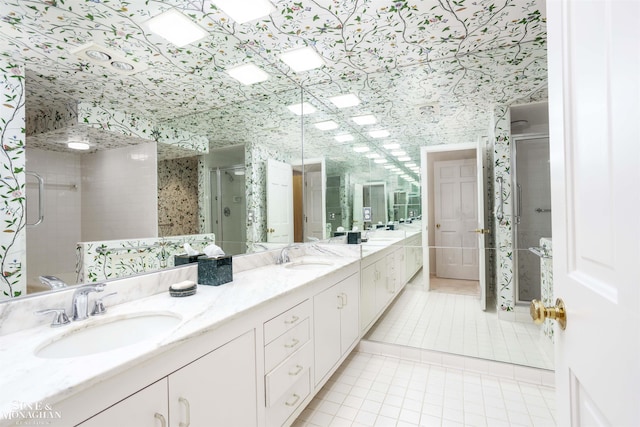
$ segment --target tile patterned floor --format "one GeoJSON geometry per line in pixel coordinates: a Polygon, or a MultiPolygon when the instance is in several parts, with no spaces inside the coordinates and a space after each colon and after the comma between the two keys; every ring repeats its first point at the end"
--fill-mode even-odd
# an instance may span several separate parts
{"type": "Polygon", "coordinates": [[[495,310],[480,311],[478,296],[424,291],[422,284],[422,274],[418,273],[411,281],[378,321],[371,329],[366,338],[371,341],[376,341],[412,347],[426,349],[547,369],[553,369],[553,344],[542,334],[541,327],[530,322],[518,322],[498,319],[495,310]]]}
{"type": "Polygon", "coordinates": [[[555,393],[553,388],[499,377],[403,360],[399,358],[353,352],[293,424],[294,427],[328,427],[341,426],[364,427],[393,426],[399,427],[432,426],[512,426],[555,427],[555,393]]]}

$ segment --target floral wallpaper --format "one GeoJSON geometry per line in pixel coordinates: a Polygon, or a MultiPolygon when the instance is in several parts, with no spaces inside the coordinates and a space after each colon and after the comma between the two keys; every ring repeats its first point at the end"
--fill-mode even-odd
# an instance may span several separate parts
{"type": "Polygon", "coordinates": [[[513,311],[515,306],[514,259],[512,220],[511,173],[511,160],[510,113],[508,107],[501,106],[495,108],[494,147],[494,162],[493,166],[494,190],[495,242],[497,246],[497,267],[496,271],[497,305],[499,311],[513,311]],[[497,220],[497,216],[500,211],[503,215],[503,220],[497,220]],[[502,178],[502,185],[498,183],[498,178],[502,178]]]}
{"type": "Polygon", "coordinates": [[[5,56],[0,55],[0,94],[1,98],[0,113],[0,131],[1,135],[0,158],[1,171],[0,176],[0,216],[2,220],[2,233],[0,239],[0,299],[17,297],[26,293],[26,275],[23,269],[26,252],[26,237],[25,228],[26,224],[25,175],[25,157],[24,153],[25,139],[25,99],[24,88],[25,82],[24,67],[5,56]]]}
{"type": "Polygon", "coordinates": [[[77,283],[97,282],[104,280],[118,278],[174,266],[174,256],[186,253],[183,248],[184,243],[188,243],[196,250],[201,250],[207,245],[215,242],[215,234],[202,234],[200,235],[174,236],[167,238],[152,238],[129,240],[119,240],[88,242],[79,242],[77,248],[77,262],[76,267],[77,283]]]}
{"type": "Polygon", "coordinates": [[[199,233],[198,220],[198,160],[196,157],[158,161],[158,227],[159,235],[163,237],[169,236],[195,234],[199,233]]]}

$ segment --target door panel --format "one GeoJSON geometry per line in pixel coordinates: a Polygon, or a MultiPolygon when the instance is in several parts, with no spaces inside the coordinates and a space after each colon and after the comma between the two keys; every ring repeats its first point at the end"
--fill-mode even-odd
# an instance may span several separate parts
{"type": "Polygon", "coordinates": [[[558,396],[558,425],[640,425],[640,410],[637,403],[640,398],[640,297],[637,266],[640,260],[640,220],[640,192],[634,188],[640,180],[640,151],[638,143],[640,108],[640,25],[640,3],[633,1],[549,1],[548,7],[551,178],[554,240],[554,294],[564,299],[567,309],[567,330],[556,330],[556,385],[558,396]]]}
{"type": "Polygon", "coordinates": [[[271,159],[267,159],[266,189],[267,205],[267,241],[275,243],[288,243],[293,242],[294,227],[293,220],[293,188],[292,165],[271,159]]]}

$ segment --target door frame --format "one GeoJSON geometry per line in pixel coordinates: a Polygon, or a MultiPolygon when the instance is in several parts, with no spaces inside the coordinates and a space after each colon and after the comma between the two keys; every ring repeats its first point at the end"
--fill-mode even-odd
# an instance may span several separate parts
{"type": "Polygon", "coordinates": [[[303,194],[302,202],[303,222],[303,241],[305,241],[308,235],[306,226],[307,222],[303,219],[308,216],[307,207],[308,207],[307,198],[308,195],[305,183],[306,181],[305,172],[307,168],[311,166],[315,167],[319,165],[321,174],[322,188],[321,202],[322,212],[321,211],[323,225],[322,230],[322,236],[321,240],[328,238],[326,230],[327,221],[326,206],[326,194],[327,190],[326,179],[326,165],[325,158],[310,158],[303,161],[296,161],[291,163],[293,171],[302,172],[303,194]]]}
{"type": "MultiPolygon", "coordinates": [[[[478,228],[485,228],[486,222],[485,216],[484,173],[484,158],[481,144],[483,137],[476,142],[453,144],[445,144],[434,146],[421,146],[421,183],[422,217],[424,229],[422,235],[423,261],[423,285],[425,290],[430,290],[431,255],[429,248],[430,235],[429,231],[433,219],[429,213],[429,202],[433,192],[430,187],[431,182],[429,178],[432,171],[429,167],[429,162],[434,156],[449,152],[474,151],[477,168],[478,202],[478,228]]],[[[486,262],[484,238],[479,239],[478,249],[479,281],[481,290],[480,301],[480,308],[485,311],[487,297],[486,262]]]]}

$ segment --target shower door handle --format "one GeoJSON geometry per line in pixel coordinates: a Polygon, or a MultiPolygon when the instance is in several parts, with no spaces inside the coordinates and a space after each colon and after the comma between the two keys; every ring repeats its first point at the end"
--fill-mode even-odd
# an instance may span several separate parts
{"type": "Polygon", "coordinates": [[[516,224],[520,224],[521,220],[522,204],[522,188],[521,184],[517,184],[516,189],[517,187],[517,207],[516,220],[516,224]]]}
{"type": "Polygon", "coordinates": [[[26,223],[26,226],[33,227],[38,225],[42,223],[44,219],[44,199],[43,201],[44,193],[44,179],[38,174],[34,172],[25,172],[26,175],[32,176],[36,178],[38,182],[38,220],[34,223],[26,223]]]}
{"type": "Polygon", "coordinates": [[[490,229],[475,229],[474,232],[480,234],[490,234],[490,229]]]}

